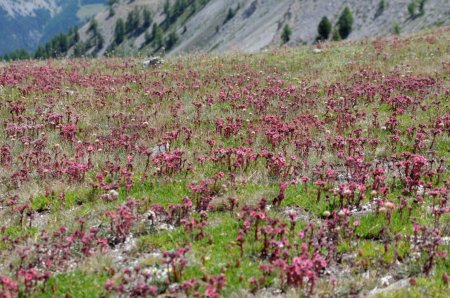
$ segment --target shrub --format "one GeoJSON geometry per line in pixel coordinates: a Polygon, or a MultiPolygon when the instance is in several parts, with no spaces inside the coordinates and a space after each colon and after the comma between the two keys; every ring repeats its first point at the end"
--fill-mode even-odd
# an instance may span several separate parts
{"type": "Polygon", "coordinates": [[[342,39],[340,34],[338,30],[336,28],[334,31],[333,29],[332,39],[335,41],[340,41],[342,39]]]}
{"type": "Polygon", "coordinates": [[[283,29],[283,31],[281,37],[282,43],[284,44],[290,41],[291,36],[292,32],[292,30],[288,24],[286,24],[283,29]]]}
{"type": "Polygon", "coordinates": [[[331,23],[326,16],[324,16],[318,26],[318,29],[319,39],[323,39],[324,40],[328,39],[329,36],[332,30],[332,25],[331,23]]]}
{"type": "Polygon", "coordinates": [[[396,22],[394,22],[393,25],[392,29],[394,34],[399,35],[401,31],[401,29],[398,23],[396,22]]]}
{"type": "Polygon", "coordinates": [[[339,18],[337,23],[339,32],[341,38],[344,39],[348,37],[352,30],[352,27],[354,20],[352,13],[348,6],[346,6],[343,11],[339,18]]]}

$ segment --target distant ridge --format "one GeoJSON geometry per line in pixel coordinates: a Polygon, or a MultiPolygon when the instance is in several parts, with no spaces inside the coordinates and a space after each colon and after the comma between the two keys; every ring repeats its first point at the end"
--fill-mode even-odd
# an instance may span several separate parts
{"type": "Polygon", "coordinates": [[[86,20],[77,16],[79,9],[84,11],[83,17],[89,17],[98,13],[104,7],[108,0],[0,0],[0,55],[22,48],[28,51],[34,51],[39,44],[46,42],[59,33],[68,31],[69,28],[76,25],[81,26],[86,20]],[[90,10],[86,12],[86,7],[90,10]]]}

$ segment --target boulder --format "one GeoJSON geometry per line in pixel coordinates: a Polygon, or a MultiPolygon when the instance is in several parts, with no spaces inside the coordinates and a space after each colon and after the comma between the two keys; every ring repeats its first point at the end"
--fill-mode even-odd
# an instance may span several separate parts
{"type": "Polygon", "coordinates": [[[150,59],[143,61],[142,65],[144,68],[151,67],[155,67],[161,65],[163,62],[162,58],[158,56],[154,56],[156,57],[151,57],[150,59]]]}

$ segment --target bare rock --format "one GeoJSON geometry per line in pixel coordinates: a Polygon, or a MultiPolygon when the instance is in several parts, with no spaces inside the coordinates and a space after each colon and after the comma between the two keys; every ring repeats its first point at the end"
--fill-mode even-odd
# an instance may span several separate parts
{"type": "Polygon", "coordinates": [[[410,286],[409,281],[408,279],[404,279],[394,282],[393,281],[393,277],[389,275],[380,279],[381,286],[383,286],[384,287],[380,288],[377,287],[368,293],[367,297],[376,297],[381,294],[386,294],[389,292],[394,291],[400,289],[406,288],[410,286]]]}
{"type": "Polygon", "coordinates": [[[157,56],[153,57],[150,58],[150,59],[143,61],[142,66],[145,68],[151,67],[155,67],[159,66],[163,63],[163,59],[161,57],[157,56]]]}

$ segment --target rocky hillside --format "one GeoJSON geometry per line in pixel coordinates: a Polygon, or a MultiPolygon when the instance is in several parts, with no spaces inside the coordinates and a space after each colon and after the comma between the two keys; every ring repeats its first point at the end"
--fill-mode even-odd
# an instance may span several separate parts
{"type": "Polygon", "coordinates": [[[101,56],[109,53],[127,55],[139,53],[145,54],[160,52],[165,47],[166,52],[173,54],[196,51],[219,52],[234,50],[249,52],[281,45],[281,34],[286,24],[292,29],[288,44],[313,43],[317,37],[317,26],[325,15],[330,21],[332,26],[336,27],[337,21],[345,6],[349,6],[354,19],[351,32],[347,39],[353,40],[365,37],[410,33],[424,28],[450,24],[450,2],[446,0],[342,0],[338,1],[318,0],[177,0],[170,1],[155,0],[117,0],[111,7],[98,14],[95,18],[99,27],[93,34],[90,23],[80,29],[81,45],[72,48],[68,55],[80,54],[101,56]],[[143,9],[151,11],[151,19],[144,23],[143,9]],[[118,32],[123,36],[117,37],[117,24],[123,21],[126,28],[118,32]],[[128,28],[128,23],[132,24],[133,12],[135,19],[135,28],[128,28]],[[411,3],[415,4],[411,10],[411,3]]]}
{"type": "Polygon", "coordinates": [[[66,32],[70,27],[83,24],[85,20],[95,15],[105,7],[106,0],[0,0],[0,55],[21,48],[32,51],[36,48],[38,44],[47,42],[55,35],[61,32],[66,32]]]}
{"type": "Polygon", "coordinates": [[[317,26],[324,15],[335,25],[345,5],[351,9],[354,19],[353,29],[348,38],[357,39],[369,36],[375,36],[393,33],[394,26],[398,26],[401,32],[407,33],[422,29],[430,26],[442,24],[450,24],[450,3],[446,0],[428,0],[425,5],[425,12],[423,16],[410,17],[407,7],[411,0],[397,0],[385,1],[384,10],[379,8],[380,0],[349,0],[345,1],[311,0],[288,0],[284,1],[270,0],[250,0],[245,1],[223,0],[219,1],[212,1],[201,12],[186,23],[187,30],[174,52],[189,51],[199,49],[209,51],[219,51],[232,50],[253,51],[281,44],[280,38],[283,27],[287,23],[292,29],[292,35],[290,43],[313,43],[317,36],[317,26]],[[240,8],[233,19],[222,25],[228,6],[235,6],[237,2],[241,3],[240,8]]]}

